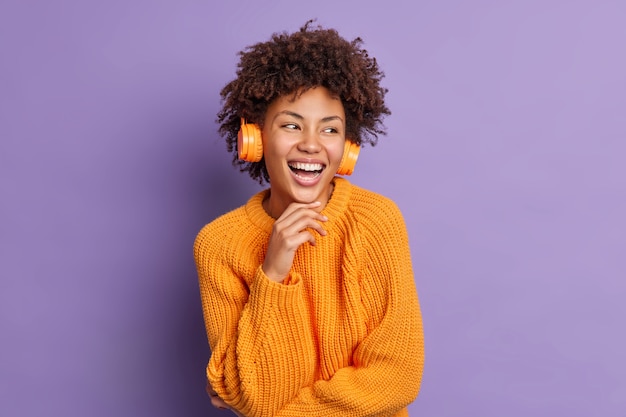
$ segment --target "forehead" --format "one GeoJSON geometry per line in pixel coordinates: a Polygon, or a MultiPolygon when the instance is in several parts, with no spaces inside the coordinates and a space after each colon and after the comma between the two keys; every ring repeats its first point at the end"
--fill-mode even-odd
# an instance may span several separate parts
{"type": "Polygon", "coordinates": [[[294,112],[304,117],[319,117],[337,116],[344,117],[345,113],[343,104],[339,97],[324,87],[316,87],[281,96],[272,101],[268,107],[267,114],[273,114],[285,111],[294,112]]]}

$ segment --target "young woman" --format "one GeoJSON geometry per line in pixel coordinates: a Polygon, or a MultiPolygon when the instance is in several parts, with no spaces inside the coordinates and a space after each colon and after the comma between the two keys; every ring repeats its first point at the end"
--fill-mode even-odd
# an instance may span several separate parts
{"type": "Polygon", "coordinates": [[[205,226],[196,237],[194,252],[211,355],[207,368],[207,390],[215,407],[227,408],[241,416],[407,416],[407,405],[416,398],[420,386],[424,356],[422,321],[414,282],[407,232],[402,215],[392,200],[354,185],[336,174],[351,174],[360,146],[374,143],[383,131],[382,118],[390,113],[384,102],[386,90],[379,85],[383,75],[374,58],[369,57],[358,38],[349,43],[334,30],[312,27],[309,21],[300,31],[273,35],[269,41],[256,44],[241,52],[236,78],[222,89],[223,107],[217,118],[235,164],[254,179],[269,183],[269,188],[251,197],[247,204],[220,217],[205,226]]]}

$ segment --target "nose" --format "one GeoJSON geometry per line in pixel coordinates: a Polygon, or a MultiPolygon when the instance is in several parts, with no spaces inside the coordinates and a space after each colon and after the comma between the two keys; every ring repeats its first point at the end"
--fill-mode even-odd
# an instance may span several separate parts
{"type": "Polygon", "coordinates": [[[298,144],[298,150],[307,153],[318,153],[321,149],[321,143],[320,138],[318,133],[313,131],[306,131],[302,133],[302,140],[298,144]]]}

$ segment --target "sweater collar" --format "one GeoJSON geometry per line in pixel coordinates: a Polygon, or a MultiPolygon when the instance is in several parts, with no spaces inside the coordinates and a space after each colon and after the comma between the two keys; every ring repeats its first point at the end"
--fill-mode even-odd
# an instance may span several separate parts
{"type": "MultiPolygon", "coordinates": [[[[335,185],[330,199],[322,211],[322,214],[326,215],[329,219],[329,223],[332,223],[344,213],[347,207],[352,188],[351,184],[347,179],[340,177],[335,177],[333,181],[335,185]]],[[[270,233],[275,220],[266,213],[262,205],[263,200],[268,196],[270,189],[265,189],[251,197],[245,205],[245,209],[249,219],[257,226],[266,232],[270,233]]]]}

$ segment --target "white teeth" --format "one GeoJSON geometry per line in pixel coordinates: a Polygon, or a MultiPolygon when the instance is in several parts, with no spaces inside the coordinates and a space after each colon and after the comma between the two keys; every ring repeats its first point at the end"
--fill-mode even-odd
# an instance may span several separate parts
{"type": "Polygon", "coordinates": [[[321,164],[316,163],[312,163],[292,162],[294,163],[289,163],[289,166],[295,169],[306,171],[319,171],[323,169],[323,165],[321,164]]]}

